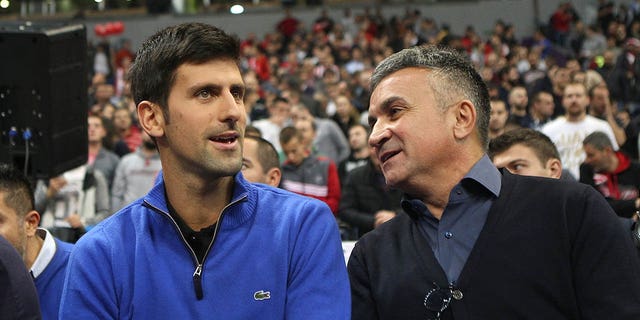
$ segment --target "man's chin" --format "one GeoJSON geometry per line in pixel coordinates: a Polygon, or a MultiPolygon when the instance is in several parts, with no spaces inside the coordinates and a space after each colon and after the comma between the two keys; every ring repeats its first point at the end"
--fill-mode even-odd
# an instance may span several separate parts
{"type": "Polygon", "coordinates": [[[395,173],[387,171],[386,173],[384,170],[382,172],[385,178],[385,182],[387,187],[390,187],[395,188],[398,186],[399,182],[398,176],[393,174],[395,173]]]}

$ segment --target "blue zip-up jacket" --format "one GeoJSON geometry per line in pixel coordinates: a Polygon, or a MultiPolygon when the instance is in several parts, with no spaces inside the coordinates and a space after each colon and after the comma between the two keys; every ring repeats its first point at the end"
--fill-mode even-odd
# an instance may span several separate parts
{"type": "Polygon", "coordinates": [[[200,268],[194,255],[168,212],[162,176],[145,197],[135,201],[95,227],[78,242],[70,258],[60,312],[60,319],[328,319],[349,319],[351,306],[349,284],[337,225],[328,207],[320,201],[263,185],[249,183],[237,173],[232,200],[222,212],[212,246],[200,268]],[[198,290],[202,295],[202,299],[197,298],[198,290]]]}

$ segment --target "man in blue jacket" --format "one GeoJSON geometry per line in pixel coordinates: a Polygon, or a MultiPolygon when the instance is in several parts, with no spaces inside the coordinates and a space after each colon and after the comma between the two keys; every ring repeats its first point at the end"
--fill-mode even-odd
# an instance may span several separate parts
{"type": "Polygon", "coordinates": [[[33,279],[38,295],[41,312],[43,319],[57,319],[68,259],[73,245],[54,238],[50,232],[43,228],[39,228],[40,216],[38,212],[34,210],[34,194],[30,183],[21,171],[11,165],[0,163],[0,235],[6,238],[16,249],[21,256],[26,267],[33,279]]]}
{"type": "Polygon", "coordinates": [[[141,126],[156,141],[162,164],[162,174],[150,192],[95,227],[79,241],[71,256],[60,313],[60,319],[259,319],[348,319],[350,315],[349,285],[337,226],[329,208],[321,202],[264,185],[248,183],[239,172],[242,166],[242,144],[246,121],[243,99],[245,88],[238,66],[239,46],[237,40],[216,27],[199,23],[187,23],[162,29],[143,44],[130,71],[131,84],[141,126]]]}
{"type": "Polygon", "coordinates": [[[428,46],[406,49],[387,58],[377,66],[371,80],[372,92],[368,118],[372,129],[369,141],[379,162],[387,184],[403,191],[402,214],[363,236],[355,246],[348,263],[352,291],[353,319],[612,319],[640,319],[640,263],[634,255],[631,238],[621,230],[615,214],[603,198],[591,186],[546,178],[514,175],[505,170],[501,174],[487,156],[489,114],[490,110],[488,90],[482,79],[468,60],[452,49],[428,46]]]}

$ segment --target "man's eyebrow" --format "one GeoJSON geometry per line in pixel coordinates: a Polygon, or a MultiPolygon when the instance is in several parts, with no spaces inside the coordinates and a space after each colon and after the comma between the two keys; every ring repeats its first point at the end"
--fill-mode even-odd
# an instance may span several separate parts
{"type": "Polygon", "coordinates": [[[188,93],[192,95],[198,93],[200,90],[205,89],[211,89],[211,90],[219,92],[221,90],[222,86],[218,84],[212,83],[205,82],[201,83],[197,83],[189,87],[188,88],[188,93]]]}
{"type": "Polygon", "coordinates": [[[527,159],[523,158],[517,158],[515,159],[514,159],[508,162],[508,164],[513,164],[519,162],[527,162],[527,159]]]}
{"type": "Polygon", "coordinates": [[[400,101],[405,101],[404,98],[397,96],[393,96],[386,99],[381,103],[379,108],[382,114],[388,112],[391,107],[395,102],[400,101]]]}
{"type": "MultiPolygon", "coordinates": [[[[400,101],[405,101],[403,97],[397,96],[391,96],[393,97],[389,97],[381,102],[379,106],[379,113],[382,114],[388,113],[391,107],[395,102],[400,101]]],[[[369,125],[371,128],[376,121],[377,121],[377,117],[375,117],[371,115],[369,115],[368,120],[369,125]]]]}
{"type": "Polygon", "coordinates": [[[237,84],[231,84],[230,86],[231,90],[242,90],[244,92],[246,90],[246,86],[244,84],[240,83],[235,83],[237,84]]]}

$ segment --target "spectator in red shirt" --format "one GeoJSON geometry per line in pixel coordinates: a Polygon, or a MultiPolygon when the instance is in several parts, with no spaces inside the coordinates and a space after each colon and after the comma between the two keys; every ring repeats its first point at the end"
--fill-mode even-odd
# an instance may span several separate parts
{"type": "Polygon", "coordinates": [[[133,152],[141,145],[142,141],[141,133],[139,128],[132,123],[132,116],[130,112],[126,109],[121,108],[115,110],[114,117],[114,125],[116,132],[121,140],[128,146],[129,152],[133,152]]]}

